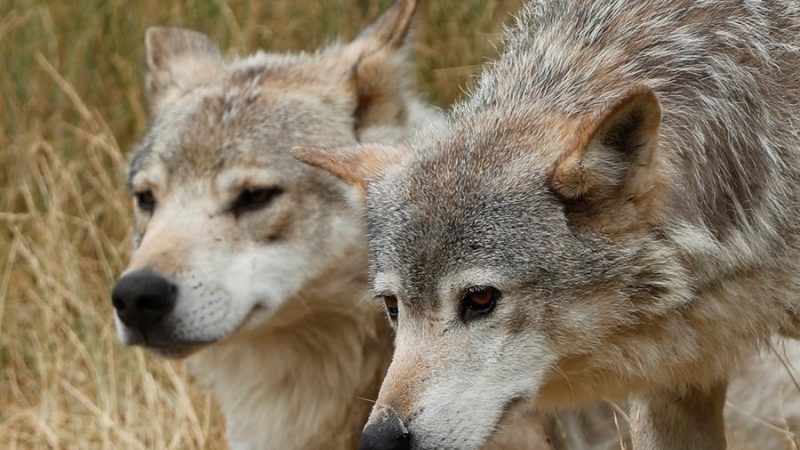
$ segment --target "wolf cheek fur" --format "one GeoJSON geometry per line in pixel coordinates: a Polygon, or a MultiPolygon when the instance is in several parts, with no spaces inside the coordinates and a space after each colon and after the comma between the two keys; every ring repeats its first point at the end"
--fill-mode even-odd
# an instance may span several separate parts
{"type": "Polygon", "coordinates": [[[795,333],[800,294],[800,86],[800,5],[793,1],[673,0],[663,2],[563,0],[528,4],[511,31],[503,57],[482,75],[472,96],[455,109],[446,128],[424,132],[409,145],[391,150],[366,146],[335,150],[297,150],[298,157],[360,187],[366,196],[374,290],[398,298],[397,350],[371,421],[378,421],[388,407],[406,422],[412,448],[477,448],[520,400],[534,400],[542,408],[581,404],[602,397],[635,395],[634,443],[641,449],[723,448],[725,441],[721,418],[726,379],[735,362],[778,332],[795,333]],[[464,293],[477,286],[492,286],[504,294],[493,312],[477,320],[463,321],[464,293]]]}

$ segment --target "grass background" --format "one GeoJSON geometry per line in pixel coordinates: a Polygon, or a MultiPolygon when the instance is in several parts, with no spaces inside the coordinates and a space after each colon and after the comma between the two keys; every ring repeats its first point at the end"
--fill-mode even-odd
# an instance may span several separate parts
{"type": "MultiPolygon", "coordinates": [[[[280,52],[315,48],[339,37],[350,38],[388,4],[389,0],[133,0],[1,0],[0,5],[0,449],[92,448],[157,449],[224,448],[222,424],[211,400],[188,382],[180,365],[151,358],[141,351],[123,348],[116,341],[108,290],[124,267],[129,253],[129,200],[123,187],[126,153],[148,122],[140,75],[144,30],[151,25],[179,25],[206,32],[225,49],[245,54],[261,48],[280,52]]],[[[422,96],[443,106],[457,99],[482,62],[495,55],[499,30],[522,0],[430,0],[423,3],[415,41],[418,85],[422,96]]]]}

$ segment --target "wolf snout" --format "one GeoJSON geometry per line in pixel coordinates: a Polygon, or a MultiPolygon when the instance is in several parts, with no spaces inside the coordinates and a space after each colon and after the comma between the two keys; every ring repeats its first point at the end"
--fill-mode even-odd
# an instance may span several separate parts
{"type": "Polygon", "coordinates": [[[406,427],[401,418],[391,408],[387,408],[383,411],[383,415],[374,420],[366,426],[361,436],[358,449],[361,450],[407,450],[411,448],[410,443],[410,436],[406,427]]]}
{"type": "Polygon", "coordinates": [[[141,329],[146,328],[155,324],[172,311],[175,305],[178,290],[177,286],[155,272],[145,269],[132,272],[119,279],[112,291],[112,301],[119,319],[128,327],[141,329]]]}

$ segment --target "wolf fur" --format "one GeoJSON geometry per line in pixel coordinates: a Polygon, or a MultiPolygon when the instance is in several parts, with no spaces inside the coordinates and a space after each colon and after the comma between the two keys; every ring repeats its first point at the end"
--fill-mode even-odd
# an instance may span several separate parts
{"type": "Polygon", "coordinates": [[[423,133],[408,146],[365,146],[334,150],[298,149],[296,155],[356,186],[366,198],[373,292],[392,306],[397,298],[396,351],[370,422],[375,425],[387,414],[399,416],[412,448],[477,448],[522,405],[532,402],[545,409],[585,404],[599,398],[633,396],[634,446],[649,449],[725,448],[722,412],[728,376],[740,362],[778,333],[797,336],[800,290],[800,3],[790,0],[720,0],[608,1],[550,0],[527,4],[511,31],[503,57],[483,74],[470,98],[455,108],[447,126],[423,133]]]}
{"type": "Polygon", "coordinates": [[[125,275],[145,268],[167,278],[177,286],[178,296],[173,312],[149,329],[130,328],[116,318],[119,337],[126,345],[143,345],[159,354],[174,357],[188,356],[189,372],[215,396],[225,416],[229,442],[233,449],[354,449],[391,356],[391,330],[380,309],[367,300],[366,247],[361,218],[346,207],[348,194],[332,177],[294,161],[287,151],[295,145],[352,144],[359,142],[397,142],[422,123],[438,120],[438,113],[420,103],[411,93],[406,39],[417,2],[400,0],[351,43],[335,45],[312,54],[258,54],[225,59],[212,41],[201,33],[173,28],[150,28],[146,35],[146,86],[153,117],[148,131],[131,155],[129,181],[132,194],[154,198],[153,212],[135,203],[134,252],[125,275]],[[260,206],[238,211],[235,207],[243,195],[266,188],[274,191],[260,206]]]}
{"type": "MultiPolygon", "coordinates": [[[[758,354],[745,359],[732,374],[728,387],[725,405],[726,434],[730,450],[786,450],[796,448],[800,440],[800,371],[800,340],[776,340],[758,354]]],[[[583,410],[561,412],[548,423],[548,433],[554,449],[589,450],[631,448],[630,437],[630,419],[627,401],[600,404],[583,410]]]]}

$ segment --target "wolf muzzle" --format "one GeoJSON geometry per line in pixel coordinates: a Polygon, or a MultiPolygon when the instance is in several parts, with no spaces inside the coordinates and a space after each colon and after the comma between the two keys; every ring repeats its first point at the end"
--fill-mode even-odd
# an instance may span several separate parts
{"type": "Polygon", "coordinates": [[[127,274],[118,280],[112,291],[112,302],[119,318],[126,326],[140,330],[144,330],[156,324],[173,310],[177,297],[178,287],[165,278],[150,270],[142,269],[127,274]]]}

